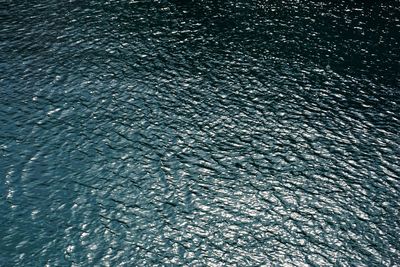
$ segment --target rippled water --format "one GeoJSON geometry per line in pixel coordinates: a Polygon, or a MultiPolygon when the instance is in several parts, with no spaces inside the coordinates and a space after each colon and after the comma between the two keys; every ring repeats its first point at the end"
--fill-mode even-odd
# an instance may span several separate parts
{"type": "Polygon", "coordinates": [[[264,0],[138,1],[6,1],[0,13],[0,67],[0,266],[341,266],[398,266],[400,262],[400,149],[399,44],[400,16],[398,1],[268,1],[264,0]]]}

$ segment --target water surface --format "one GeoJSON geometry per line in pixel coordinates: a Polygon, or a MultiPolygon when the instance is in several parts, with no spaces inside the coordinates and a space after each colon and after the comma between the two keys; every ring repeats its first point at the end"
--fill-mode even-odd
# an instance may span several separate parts
{"type": "Polygon", "coordinates": [[[400,15],[397,1],[268,1],[264,0],[190,1],[64,1],[46,0],[42,1],[5,1],[0,23],[0,193],[0,266],[396,266],[400,264],[400,150],[399,43],[400,15]]]}

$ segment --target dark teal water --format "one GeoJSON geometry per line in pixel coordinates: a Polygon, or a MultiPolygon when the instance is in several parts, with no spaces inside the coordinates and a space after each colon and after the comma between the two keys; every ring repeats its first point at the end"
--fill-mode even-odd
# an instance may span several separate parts
{"type": "Polygon", "coordinates": [[[0,14],[0,266],[400,266],[400,145],[399,46],[400,14],[398,1],[268,1],[264,0],[190,1],[62,1],[48,0],[40,1],[4,0],[0,14]]]}

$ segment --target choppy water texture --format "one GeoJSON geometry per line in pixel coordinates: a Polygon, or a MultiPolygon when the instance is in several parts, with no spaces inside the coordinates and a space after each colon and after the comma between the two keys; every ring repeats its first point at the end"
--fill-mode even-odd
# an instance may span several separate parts
{"type": "Polygon", "coordinates": [[[5,0],[1,8],[0,141],[0,266],[340,266],[395,266],[400,264],[400,156],[399,39],[400,21],[398,1],[265,1],[261,0],[193,1],[10,1],[5,0]]]}

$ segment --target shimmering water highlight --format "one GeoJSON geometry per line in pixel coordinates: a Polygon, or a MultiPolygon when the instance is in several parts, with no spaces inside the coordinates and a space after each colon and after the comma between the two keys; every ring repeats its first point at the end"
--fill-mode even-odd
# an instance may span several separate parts
{"type": "Polygon", "coordinates": [[[0,266],[396,266],[400,264],[400,234],[399,37],[400,21],[398,1],[241,1],[150,1],[5,1],[0,20],[0,193],[0,266]]]}

